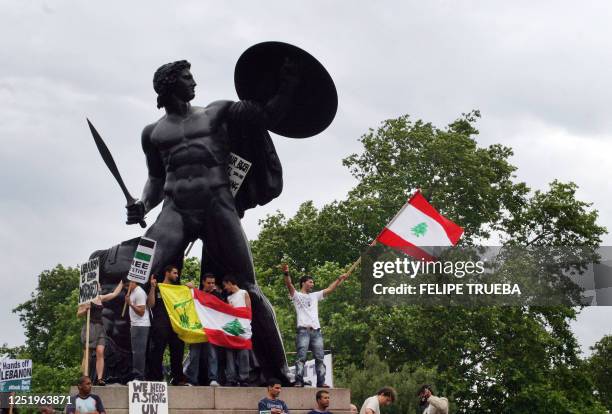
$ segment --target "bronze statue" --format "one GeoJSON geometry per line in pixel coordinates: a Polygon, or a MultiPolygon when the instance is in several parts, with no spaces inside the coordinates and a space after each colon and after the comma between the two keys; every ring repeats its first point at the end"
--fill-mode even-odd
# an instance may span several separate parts
{"type": "MultiPolygon", "coordinates": [[[[159,277],[164,266],[171,264],[181,267],[185,250],[189,243],[197,239],[203,240],[202,274],[211,272],[220,279],[228,273],[239,277],[239,286],[250,293],[253,309],[253,337],[254,349],[264,378],[274,377],[285,378],[287,363],[273,308],[256,283],[250,248],[240,222],[245,210],[269,202],[282,192],[282,169],[268,130],[290,137],[300,138],[311,136],[324,130],[333,120],[337,106],[337,97],[333,83],[326,71],[313,57],[297,47],[278,42],[266,42],[249,48],[239,60],[235,72],[235,83],[241,101],[215,101],[204,107],[192,106],[196,84],[191,72],[191,64],[184,60],[165,64],[154,73],[153,86],[157,94],[157,107],[165,109],[165,114],[157,121],[145,127],[142,134],[142,147],[146,156],[148,177],[140,200],[127,203],[127,224],[144,223],[145,214],[163,201],[162,210],[154,224],[146,231],[145,236],[158,242],[152,272],[159,277]],[[251,166],[236,194],[232,194],[228,172],[228,165],[233,155],[249,161],[251,166]]],[[[101,277],[103,281],[107,263],[101,259],[101,277]]]]}

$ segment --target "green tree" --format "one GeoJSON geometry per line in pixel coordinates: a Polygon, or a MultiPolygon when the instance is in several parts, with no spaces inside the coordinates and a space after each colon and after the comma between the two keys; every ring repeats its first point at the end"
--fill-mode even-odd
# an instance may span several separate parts
{"type": "Polygon", "coordinates": [[[54,269],[44,271],[39,275],[37,289],[31,294],[31,299],[18,306],[13,310],[18,314],[25,329],[26,341],[25,346],[18,349],[15,356],[20,358],[33,359],[33,373],[32,386],[33,392],[43,393],[58,392],[66,393],[79,374],[82,348],[80,344],[80,331],[82,322],[76,318],[76,312],[78,301],[79,269],[57,265],[54,269]]]}
{"type": "Polygon", "coordinates": [[[606,335],[591,348],[592,354],[588,361],[587,369],[592,379],[594,388],[598,393],[601,400],[608,410],[612,411],[612,335],[606,335]]]}
{"type": "MultiPolygon", "coordinates": [[[[383,122],[381,127],[362,136],[363,152],[346,157],[344,163],[359,182],[345,200],[336,201],[318,209],[310,202],[303,203],[294,217],[288,218],[279,213],[263,219],[260,235],[252,244],[260,283],[270,291],[282,290],[276,265],[286,259],[293,267],[313,273],[318,284],[325,287],[327,271],[335,276],[353,261],[406,201],[407,197],[418,187],[440,212],[466,228],[461,244],[468,245],[484,243],[494,235],[507,244],[519,243],[546,246],[572,244],[596,247],[606,230],[597,224],[597,211],[575,197],[576,184],[553,181],[547,190],[533,192],[513,175],[517,169],[509,162],[513,150],[502,145],[478,146],[475,138],[478,133],[475,124],[480,114],[476,111],[464,115],[444,129],[405,116],[383,122]]],[[[369,369],[362,358],[369,334],[377,341],[378,357],[396,371],[408,363],[412,368],[435,369],[439,392],[454,401],[458,412],[485,413],[560,412],[602,412],[602,407],[588,390],[591,385],[578,354],[578,346],[568,324],[577,311],[566,307],[485,307],[481,308],[396,306],[391,308],[361,305],[360,282],[353,276],[337,292],[321,304],[320,311],[327,347],[333,348],[336,373],[341,377],[351,369],[369,369]],[[535,409],[543,401],[551,401],[550,409],[535,409]]],[[[286,298],[272,294],[273,303],[281,313],[292,311],[286,298]]],[[[282,328],[288,348],[293,347],[287,337],[294,338],[294,324],[282,328]]]]}
{"type": "Polygon", "coordinates": [[[383,408],[383,413],[417,413],[417,400],[410,396],[415,396],[419,388],[422,384],[436,385],[436,373],[433,369],[415,368],[409,364],[405,364],[392,370],[387,363],[378,356],[381,350],[373,338],[366,344],[366,349],[362,357],[367,371],[355,365],[350,365],[337,380],[338,386],[350,388],[352,402],[359,407],[365,399],[375,394],[376,391],[384,386],[393,386],[396,390],[399,397],[395,404],[387,408],[383,408]]]}

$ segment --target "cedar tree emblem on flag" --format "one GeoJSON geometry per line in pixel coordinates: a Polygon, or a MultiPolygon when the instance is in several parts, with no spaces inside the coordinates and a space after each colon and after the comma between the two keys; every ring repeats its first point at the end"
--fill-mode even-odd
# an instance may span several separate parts
{"type": "Polygon", "coordinates": [[[228,333],[235,336],[238,336],[245,333],[245,331],[240,323],[237,319],[234,319],[234,320],[226,324],[222,327],[223,330],[228,333]]]}
{"type": "Polygon", "coordinates": [[[463,228],[440,214],[425,198],[418,190],[400,210],[377,237],[376,241],[387,246],[400,250],[413,257],[430,261],[435,260],[434,248],[455,246],[463,233],[463,228]]]}
{"type": "Polygon", "coordinates": [[[422,222],[415,226],[411,229],[413,234],[418,237],[424,236],[427,231],[427,224],[424,222],[422,222]]]}

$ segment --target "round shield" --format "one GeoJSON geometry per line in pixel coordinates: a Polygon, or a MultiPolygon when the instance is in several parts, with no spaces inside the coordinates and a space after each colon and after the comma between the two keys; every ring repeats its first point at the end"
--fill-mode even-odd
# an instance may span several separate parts
{"type": "Polygon", "coordinates": [[[270,131],[286,137],[297,138],[305,138],[313,136],[323,131],[330,125],[334,118],[337,110],[338,100],[336,89],[331,77],[324,67],[313,56],[298,47],[285,43],[272,41],[257,44],[247,49],[240,57],[237,62],[234,75],[235,87],[239,98],[243,100],[253,100],[264,105],[278,93],[281,81],[281,69],[287,61],[295,65],[295,71],[299,81],[283,117],[270,131]]]}

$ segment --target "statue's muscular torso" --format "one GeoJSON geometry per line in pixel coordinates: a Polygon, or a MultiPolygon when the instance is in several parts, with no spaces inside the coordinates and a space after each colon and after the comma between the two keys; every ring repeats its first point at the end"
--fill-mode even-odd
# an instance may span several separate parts
{"type": "Polygon", "coordinates": [[[163,189],[165,197],[171,198],[179,209],[198,210],[205,209],[212,196],[222,191],[229,191],[228,165],[230,149],[230,145],[225,117],[227,104],[212,104],[207,107],[190,107],[190,113],[184,116],[174,115],[166,115],[154,124],[147,126],[143,132],[143,148],[146,154],[150,175],[159,178],[165,178],[163,189]]]}

